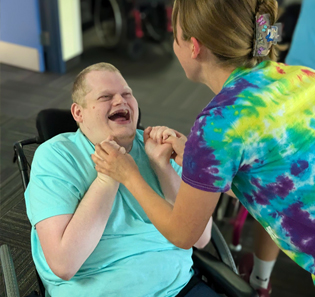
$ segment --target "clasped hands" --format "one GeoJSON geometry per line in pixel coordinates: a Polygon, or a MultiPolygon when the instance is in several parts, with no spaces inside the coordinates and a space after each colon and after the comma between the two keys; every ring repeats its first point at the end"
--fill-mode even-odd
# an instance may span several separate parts
{"type": "MultiPolygon", "coordinates": [[[[114,141],[113,137],[109,137],[105,140],[95,146],[95,154],[91,156],[95,164],[95,168],[98,173],[98,178],[107,182],[109,177],[110,178],[120,183],[126,184],[128,178],[137,174],[140,174],[137,165],[131,156],[126,151],[124,147],[122,147],[114,141]]],[[[185,143],[187,139],[184,135],[170,128],[162,126],[155,127],[148,127],[144,132],[144,136],[145,150],[153,168],[167,166],[172,158],[181,166],[185,143]]]]}

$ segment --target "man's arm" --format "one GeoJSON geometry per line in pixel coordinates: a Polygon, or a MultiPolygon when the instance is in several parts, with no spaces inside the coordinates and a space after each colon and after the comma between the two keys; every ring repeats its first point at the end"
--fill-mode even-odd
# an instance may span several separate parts
{"type": "Polygon", "coordinates": [[[96,178],[91,185],[79,204],[74,214],[54,216],[41,221],[35,225],[43,251],[47,262],[54,274],[63,279],[68,280],[72,278],[93,251],[99,242],[102,235],[111,212],[111,209],[118,189],[119,183],[112,180],[106,182],[96,178]]]}

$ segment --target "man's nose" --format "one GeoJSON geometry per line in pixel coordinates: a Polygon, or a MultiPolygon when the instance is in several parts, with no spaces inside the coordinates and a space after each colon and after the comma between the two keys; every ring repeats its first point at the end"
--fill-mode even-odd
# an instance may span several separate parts
{"type": "Polygon", "coordinates": [[[113,104],[115,105],[124,104],[126,102],[125,98],[121,95],[120,94],[116,94],[113,99],[113,104]]]}

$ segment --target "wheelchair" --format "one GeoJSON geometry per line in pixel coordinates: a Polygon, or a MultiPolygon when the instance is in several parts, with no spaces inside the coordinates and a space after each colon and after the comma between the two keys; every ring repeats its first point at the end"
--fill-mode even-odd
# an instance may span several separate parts
{"type": "Polygon", "coordinates": [[[172,5],[169,0],[138,0],[134,1],[126,0],[111,0],[107,1],[101,0],[94,0],[94,10],[93,14],[94,20],[94,24],[97,35],[105,48],[116,48],[125,51],[128,57],[134,60],[139,59],[142,55],[144,51],[144,44],[143,40],[146,38],[157,43],[162,43],[167,37],[171,35],[172,29],[171,23],[172,5]]]}
{"type": "MultiPolygon", "coordinates": [[[[255,290],[239,276],[231,253],[223,237],[215,223],[213,222],[211,242],[214,250],[214,255],[204,250],[193,249],[193,267],[196,272],[196,275],[200,278],[219,294],[228,297],[253,297],[258,296],[255,290]]],[[[36,121],[36,125],[38,133],[36,137],[16,142],[14,145],[14,161],[17,162],[21,176],[24,190],[25,190],[29,182],[31,163],[33,155],[36,149],[40,144],[58,134],[66,132],[74,132],[78,129],[77,125],[72,116],[70,110],[50,109],[46,109],[38,113],[36,121]]],[[[7,297],[19,297],[19,291],[13,263],[9,247],[5,244],[0,247],[0,257],[7,297]]],[[[25,297],[41,296],[45,296],[45,289],[37,272],[38,285],[40,289],[39,293],[35,291],[25,297]]],[[[140,121],[141,117],[140,108],[137,126],[140,129],[144,129],[140,121]]]]}

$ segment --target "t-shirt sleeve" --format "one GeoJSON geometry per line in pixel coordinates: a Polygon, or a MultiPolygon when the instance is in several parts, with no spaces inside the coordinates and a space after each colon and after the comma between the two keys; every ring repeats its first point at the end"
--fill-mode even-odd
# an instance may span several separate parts
{"type": "Polygon", "coordinates": [[[170,162],[176,173],[181,177],[182,175],[182,167],[177,164],[172,158],[170,161],[170,162]]]}
{"type": "Polygon", "coordinates": [[[47,145],[45,143],[36,150],[32,166],[30,180],[29,184],[25,193],[27,212],[29,218],[33,226],[40,221],[53,216],[74,213],[82,195],[80,194],[82,185],[77,177],[79,176],[74,162],[66,153],[56,146],[47,145]]]}
{"type": "Polygon", "coordinates": [[[231,184],[234,177],[237,172],[241,162],[243,151],[242,139],[238,135],[233,126],[236,112],[231,106],[223,108],[219,107],[214,108],[202,113],[195,122],[185,146],[183,161],[183,169],[182,178],[184,182],[198,189],[211,192],[226,192],[231,188],[231,184]]]}

